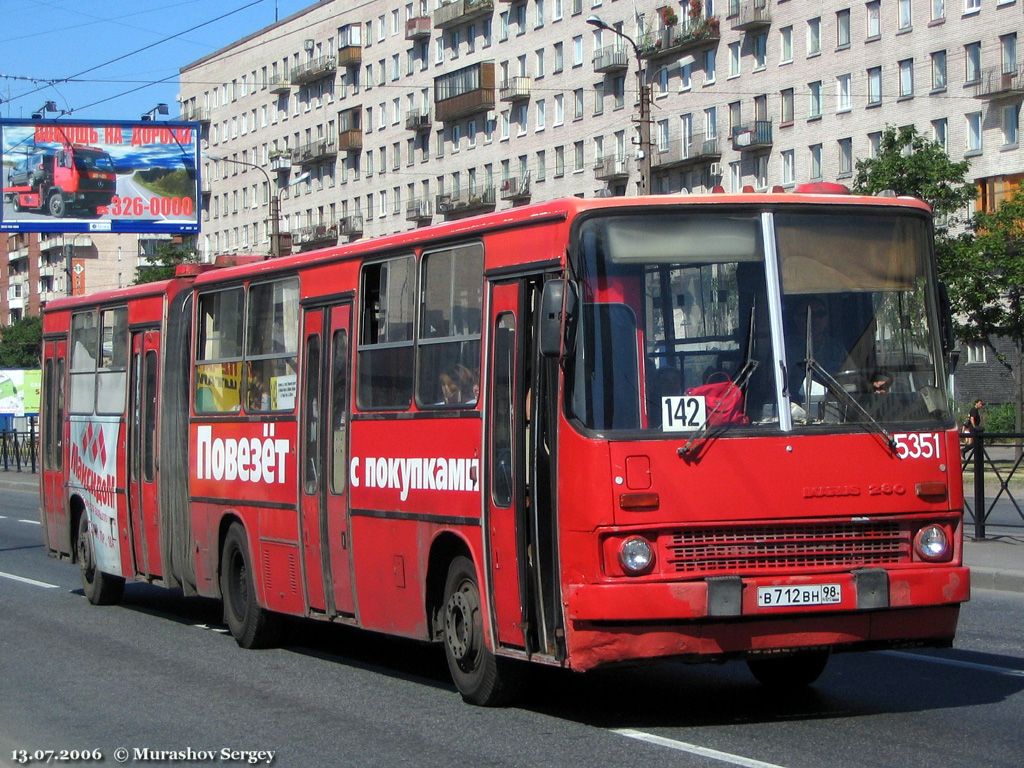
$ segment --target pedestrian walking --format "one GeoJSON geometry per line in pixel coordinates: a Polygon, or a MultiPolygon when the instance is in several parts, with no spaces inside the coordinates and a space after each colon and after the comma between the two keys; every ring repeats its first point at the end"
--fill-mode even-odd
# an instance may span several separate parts
{"type": "Polygon", "coordinates": [[[974,441],[977,434],[983,431],[983,421],[982,410],[986,404],[980,397],[974,401],[963,424],[963,430],[964,440],[963,449],[965,454],[974,445],[974,441]]]}

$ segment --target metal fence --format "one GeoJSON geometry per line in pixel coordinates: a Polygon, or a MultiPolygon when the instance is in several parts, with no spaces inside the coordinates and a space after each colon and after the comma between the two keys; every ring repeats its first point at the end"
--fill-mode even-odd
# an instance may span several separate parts
{"type": "Polygon", "coordinates": [[[0,465],[4,471],[30,472],[34,473],[38,471],[38,435],[35,418],[29,420],[29,430],[25,431],[5,430],[0,432],[0,465]]]}
{"type": "Polygon", "coordinates": [[[986,524],[992,523],[1007,528],[1024,528],[1024,510],[1021,505],[1024,495],[1024,472],[1018,473],[1024,461],[1024,433],[987,433],[983,431],[972,436],[972,445],[963,447],[962,460],[965,483],[965,522],[973,522],[975,539],[986,539],[986,524]]]}

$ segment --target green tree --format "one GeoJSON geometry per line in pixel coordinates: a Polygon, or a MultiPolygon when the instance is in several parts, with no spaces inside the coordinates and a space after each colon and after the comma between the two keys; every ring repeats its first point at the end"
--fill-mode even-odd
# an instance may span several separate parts
{"type": "Polygon", "coordinates": [[[198,255],[192,247],[165,241],[158,244],[155,256],[150,259],[149,265],[139,267],[134,284],[138,285],[173,278],[177,265],[198,262],[198,255]]]}
{"type": "Polygon", "coordinates": [[[875,157],[857,161],[852,191],[862,194],[875,194],[887,190],[921,199],[931,206],[935,215],[937,237],[943,238],[949,229],[964,223],[964,213],[976,195],[974,185],[966,179],[970,166],[969,161],[953,162],[941,145],[918,133],[914,126],[897,127],[887,126],[880,139],[878,152],[875,157]]]}
{"type": "Polygon", "coordinates": [[[16,321],[7,326],[0,329],[0,368],[23,368],[34,369],[40,367],[42,330],[41,318],[37,316],[29,316],[16,321]]]}
{"type": "Polygon", "coordinates": [[[1004,201],[992,212],[977,211],[971,222],[971,231],[949,240],[944,276],[949,287],[953,313],[958,335],[966,339],[987,342],[994,336],[1010,338],[1014,346],[1013,360],[1001,354],[997,359],[1013,373],[1016,386],[1016,430],[1022,431],[1022,408],[1024,404],[1024,378],[1021,373],[1024,362],[1024,191],[1018,190],[1013,197],[1004,201]]]}

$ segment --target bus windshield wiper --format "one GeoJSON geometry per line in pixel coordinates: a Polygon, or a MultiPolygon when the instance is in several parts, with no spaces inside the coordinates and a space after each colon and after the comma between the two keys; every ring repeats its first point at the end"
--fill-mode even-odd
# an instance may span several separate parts
{"type": "MultiPolygon", "coordinates": [[[[741,398],[745,398],[746,388],[751,376],[758,365],[758,361],[754,357],[755,311],[755,307],[751,306],[749,334],[746,356],[743,364],[737,373],[730,381],[730,387],[725,391],[730,393],[734,387],[739,390],[741,398]]],[[[711,426],[713,417],[720,411],[725,403],[726,398],[722,397],[711,411],[706,414],[704,419],[694,434],[678,451],[679,456],[685,459],[691,459],[695,457],[694,446],[704,440],[711,426]]]]}
{"type": "Polygon", "coordinates": [[[829,373],[809,354],[806,363],[808,381],[815,375],[839,401],[852,408],[864,418],[862,422],[868,429],[882,436],[891,450],[895,451],[896,447],[894,439],[885,427],[878,421],[829,373]]]}

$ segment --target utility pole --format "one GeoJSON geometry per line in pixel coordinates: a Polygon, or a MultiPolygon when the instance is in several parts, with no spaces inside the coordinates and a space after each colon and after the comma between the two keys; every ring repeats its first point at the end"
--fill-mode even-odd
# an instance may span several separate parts
{"type": "Polygon", "coordinates": [[[271,180],[270,175],[262,166],[249,162],[220,156],[207,155],[207,159],[232,163],[256,169],[262,173],[266,181],[270,197],[268,211],[270,234],[270,244],[269,257],[274,258],[282,256],[280,228],[280,199],[275,190],[274,184],[271,180]]]}

